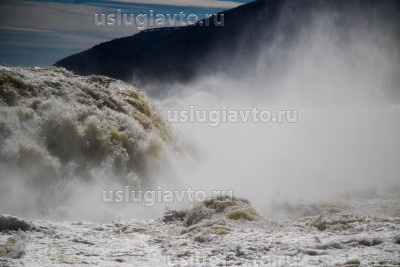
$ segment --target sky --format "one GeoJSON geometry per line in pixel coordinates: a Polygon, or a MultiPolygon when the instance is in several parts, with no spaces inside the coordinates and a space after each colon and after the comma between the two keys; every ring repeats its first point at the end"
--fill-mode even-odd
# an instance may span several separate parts
{"type": "Polygon", "coordinates": [[[96,1],[92,0],[44,1],[0,0],[0,63],[12,66],[48,66],[65,57],[88,49],[99,43],[122,37],[133,35],[141,31],[135,26],[98,26],[95,22],[95,14],[103,15],[117,14],[117,9],[120,9],[122,14],[133,15],[145,14],[149,17],[152,9],[153,14],[173,15],[182,12],[187,15],[195,14],[201,19],[206,14],[212,14],[238,6],[252,0],[118,0],[96,1]]]}

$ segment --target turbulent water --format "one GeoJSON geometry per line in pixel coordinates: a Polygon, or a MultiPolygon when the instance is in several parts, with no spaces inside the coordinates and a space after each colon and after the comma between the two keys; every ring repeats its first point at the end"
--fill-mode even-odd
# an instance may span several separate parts
{"type": "Polygon", "coordinates": [[[165,123],[144,93],[128,84],[102,76],[81,77],[59,68],[14,68],[1,66],[0,73],[0,212],[29,216],[46,215],[58,213],[68,216],[68,208],[74,207],[74,213],[83,210],[81,215],[92,209],[90,205],[99,201],[101,194],[100,190],[118,184],[129,185],[133,188],[146,188],[155,181],[151,179],[161,168],[165,173],[168,167],[161,167],[169,159],[173,159],[178,153],[179,147],[170,129],[165,123]]]}
{"type": "MultiPolygon", "coordinates": [[[[0,216],[0,266],[58,266],[62,265],[141,266],[391,266],[400,264],[400,214],[399,163],[400,155],[399,34],[398,18],[373,8],[367,14],[350,11],[347,15],[315,10],[303,24],[294,20],[290,8],[282,10],[274,29],[265,29],[271,36],[270,42],[260,44],[257,59],[249,65],[243,54],[233,55],[235,64],[224,66],[237,75],[230,76],[223,72],[203,73],[199,67],[199,79],[188,84],[164,84],[165,96],[153,104],[145,94],[127,83],[101,76],[80,77],[60,68],[24,68],[0,67],[0,214],[9,214],[18,217],[0,216]],[[165,185],[177,190],[191,187],[198,190],[232,190],[235,197],[244,197],[248,200],[234,198],[234,202],[218,199],[197,203],[180,210],[163,203],[155,207],[141,209],[142,203],[105,203],[101,190],[120,190],[126,185],[134,189],[151,189],[165,185]],[[224,108],[237,111],[256,108],[274,113],[280,110],[297,110],[298,123],[222,123],[214,128],[207,123],[166,123],[155,105],[163,111],[188,111],[191,107],[206,112],[220,111],[224,108]],[[296,34],[290,39],[285,34],[293,23],[296,34]],[[169,207],[162,220],[162,209],[169,207]]],[[[217,58],[210,58],[211,63],[219,64],[217,58]]],[[[246,43],[240,48],[246,52],[246,43]]]]}
{"type": "Polygon", "coordinates": [[[260,217],[245,203],[240,201],[228,202],[224,200],[205,203],[200,210],[196,207],[186,210],[185,221],[167,219],[142,221],[133,219],[102,224],[90,222],[53,222],[41,220],[23,221],[8,217],[0,217],[0,227],[3,231],[0,235],[0,266],[205,266],[376,266],[398,266],[400,262],[400,230],[399,207],[400,201],[399,188],[394,188],[382,193],[365,192],[361,194],[353,193],[339,201],[320,203],[303,203],[292,206],[287,204],[276,209],[285,214],[282,220],[272,220],[260,217]],[[185,225],[189,218],[200,218],[204,212],[211,215],[193,225],[185,225]],[[19,226],[26,232],[10,230],[19,226]],[[11,224],[6,224],[7,219],[11,224]]]}
{"type": "MultiPolygon", "coordinates": [[[[236,266],[391,266],[400,264],[400,220],[400,189],[395,186],[385,190],[364,190],[368,180],[388,186],[395,184],[398,172],[392,165],[398,152],[393,141],[398,139],[393,129],[399,111],[385,108],[373,117],[377,121],[359,121],[369,110],[350,116],[359,106],[341,112],[329,106],[330,122],[326,123],[324,116],[302,111],[307,128],[280,125],[281,129],[267,125],[245,124],[213,128],[206,125],[176,125],[194,145],[182,144],[144,93],[128,84],[102,76],[81,77],[59,68],[14,68],[2,66],[0,70],[0,213],[22,217],[0,215],[0,266],[236,266]],[[244,199],[213,198],[179,210],[168,210],[162,219],[138,220],[140,214],[133,203],[107,205],[101,201],[101,189],[120,189],[124,184],[136,189],[165,184],[169,178],[174,185],[174,175],[181,176],[176,181],[202,189],[234,189],[234,193],[250,198],[256,210],[244,199]],[[342,145],[337,148],[319,141],[323,146],[312,146],[316,128],[325,138],[342,145]],[[185,159],[185,150],[196,159],[182,173],[173,167],[185,159]],[[354,187],[360,189],[330,198],[327,193],[335,194],[332,181],[338,180],[341,191],[354,187]],[[327,151],[340,158],[331,157],[330,165],[324,165],[317,159],[327,151]],[[325,201],[309,201],[312,197],[299,199],[303,195],[318,194],[325,195],[325,201]],[[329,130],[346,126],[347,132],[331,134],[329,130]],[[377,125],[384,126],[388,132],[384,141],[377,125]],[[377,159],[388,154],[391,160],[383,164],[377,159]],[[286,154],[286,162],[273,160],[281,157],[286,154]],[[282,187],[282,196],[272,192],[282,187]],[[305,153],[306,149],[312,150],[315,156],[305,153]],[[365,167],[365,162],[380,163],[365,167]],[[350,146],[352,153],[343,153],[350,146]],[[335,172],[339,165],[342,172],[335,172]]],[[[218,108],[217,98],[209,93],[198,93],[195,97],[179,100],[169,99],[159,102],[165,108],[168,103],[174,108],[197,99],[197,107],[218,108]]],[[[153,218],[162,216],[162,211],[147,207],[153,218]]],[[[238,88],[225,81],[216,85],[228,86],[235,93],[238,88]]]]}

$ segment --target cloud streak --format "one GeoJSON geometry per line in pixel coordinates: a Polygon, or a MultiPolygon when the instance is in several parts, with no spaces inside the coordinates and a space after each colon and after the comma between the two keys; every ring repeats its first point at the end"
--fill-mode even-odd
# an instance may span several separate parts
{"type": "Polygon", "coordinates": [[[153,4],[159,5],[178,6],[190,6],[197,7],[218,8],[231,8],[236,7],[242,4],[242,3],[231,1],[209,0],[110,0],[110,2],[130,3],[153,4]]]}
{"type": "Polygon", "coordinates": [[[47,33],[54,33],[54,31],[45,29],[34,28],[24,27],[19,27],[5,26],[1,26],[0,24],[0,30],[3,31],[17,31],[30,32],[47,33]]]}

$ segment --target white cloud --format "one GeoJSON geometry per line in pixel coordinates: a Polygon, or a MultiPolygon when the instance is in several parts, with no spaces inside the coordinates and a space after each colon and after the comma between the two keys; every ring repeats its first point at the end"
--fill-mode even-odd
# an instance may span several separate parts
{"type": "Polygon", "coordinates": [[[23,47],[29,47],[70,48],[87,49],[99,43],[116,38],[136,34],[137,30],[131,28],[121,27],[99,27],[94,24],[94,14],[104,12],[104,7],[100,7],[82,4],[82,5],[64,3],[44,2],[34,2],[14,0],[8,1],[0,2],[0,29],[3,33],[8,32],[19,35],[8,40],[3,40],[0,45],[5,45],[23,47]]]}
{"type": "Polygon", "coordinates": [[[5,26],[1,26],[0,24],[0,30],[7,31],[19,31],[30,32],[47,33],[51,33],[55,31],[49,30],[36,28],[26,27],[19,27],[5,26]]]}
{"type": "Polygon", "coordinates": [[[199,7],[220,8],[231,8],[236,7],[242,4],[242,3],[232,1],[210,0],[111,0],[109,1],[115,2],[132,3],[153,4],[161,5],[178,6],[194,6],[199,7]]]}

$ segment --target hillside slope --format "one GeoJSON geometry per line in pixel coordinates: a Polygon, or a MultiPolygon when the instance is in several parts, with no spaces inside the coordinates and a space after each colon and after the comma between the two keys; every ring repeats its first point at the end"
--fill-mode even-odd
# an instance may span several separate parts
{"type": "MultiPolygon", "coordinates": [[[[327,12],[329,16],[334,16],[335,23],[345,30],[359,21],[366,24],[373,24],[380,20],[389,23],[398,23],[399,5],[398,1],[356,0],[302,0],[298,1],[288,0],[281,1],[275,0],[259,0],[224,12],[224,26],[215,26],[212,22],[208,27],[196,25],[192,26],[143,31],[135,35],[99,44],[88,50],[65,58],[54,64],[60,66],[81,75],[100,74],[130,82],[141,87],[150,83],[179,82],[189,82],[200,74],[221,71],[237,75],[244,71],[251,71],[254,65],[260,49],[268,47],[274,39],[279,39],[279,45],[283,48],[295,42],[301,33],[300,29],[306,27],[317,12],[327,12]]],[[[272,64],[275,59],[270,59],[272,64]]]]}

